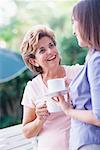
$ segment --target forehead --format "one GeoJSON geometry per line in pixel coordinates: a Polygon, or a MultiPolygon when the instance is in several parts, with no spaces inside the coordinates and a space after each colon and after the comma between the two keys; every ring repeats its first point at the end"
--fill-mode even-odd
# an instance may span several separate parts
{"type": "Polygon", "coordinates": [[[38,44],[38,48],[47,46],[47,43],[48,45],[51,41],[52,42],[51,38],[46,36],[44,37],[43,37],[39,40],[38,44]]]}

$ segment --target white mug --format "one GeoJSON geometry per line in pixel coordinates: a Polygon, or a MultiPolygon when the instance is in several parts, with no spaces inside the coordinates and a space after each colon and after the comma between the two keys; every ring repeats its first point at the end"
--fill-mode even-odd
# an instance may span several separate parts
{"type": "Polygon", "coordinates": [[[65,79],[63,78],[58,78],[54,79],[49,79],[47,82],[48,88],[48,92],[51,93],[62,91],[66,90],[65,79]]]}
{"type": "Polygon", "coordinates": [[[47,108],[50,113],[57,112],[61,112],[62,111],[59,105],[54,101],[48,98],[48,100],[46,102],[47,108]]]}
{"type": "Polygon", "coordinates": [[[57,105],[57,103],[50,98],[48,97],[45,97],[43,98],[44,99],[44,101],[39,101],[35,104],[38,105],[38,106],[45,103],[46,102],[46,105],[47,105],[47,109],[51,114],[52,112],[60,112],[61,110],[60,106],[57,105]],[[44,101],[46,101],[44,102],[44,101]]]}

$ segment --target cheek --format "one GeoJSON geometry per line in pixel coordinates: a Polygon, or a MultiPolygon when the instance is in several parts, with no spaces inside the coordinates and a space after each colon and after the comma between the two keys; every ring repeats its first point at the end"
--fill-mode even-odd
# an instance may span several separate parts
{"type": "Polygon", "coordinates": [[[75,34],[75,26],[73,24],[72,28],[74,36],[75,34]]]}
{"type": "Polygon", "coordinates": [[[87,47],[87,44],[80,38],[79,37],[78,42],[79,46],[82,47],[87,47]]]}
{"type": "Polygon", "coordinates": [[[57,55],[59,55],[58,49],[56,49],[58,48],[54,49],[54,53],[57,55]]]}
{"type": "Polygon", "coordinates": [[[36,63],[38,63],[40,65],[42,61],[41,58],[42,57],[37,57],[36,59],[36,63]]]}

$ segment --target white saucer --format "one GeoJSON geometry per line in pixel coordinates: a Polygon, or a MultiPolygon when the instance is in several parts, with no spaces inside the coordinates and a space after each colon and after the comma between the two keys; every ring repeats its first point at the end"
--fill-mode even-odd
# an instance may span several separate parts
{"type": "Polygon", "coordinates": [[[44,96],[48,97],[52,97],[57,96],[59,92],[61,92],[64,96],[67,92],[67,90],[63,90],[61,91],[60,91],[49,93],[45,94],[44,96]]]}

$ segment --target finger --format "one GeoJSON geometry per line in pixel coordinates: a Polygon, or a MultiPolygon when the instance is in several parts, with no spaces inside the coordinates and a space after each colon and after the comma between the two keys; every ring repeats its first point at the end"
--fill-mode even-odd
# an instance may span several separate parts
{"type": "Polygon", "coordinates": [[[61,101],[59,102],[64,101],[65,101],[64,94],[63,96],[60,92],[58,95],[58,101],[61,101]]]}
{"type": "Polygon", "coordinates": [[[64,97],[62,93],[60,92],[59,91],[57,97],[62,98],[64,97]]]}
{"type": "Polygon", "coordinates": [[[41,105],[41,103],[35,106],[37,107],[35,108],[39,109],[46,108],[47,107],[45,102],[44,104],[42,103],[41,105]]]}
{"type": "Polygon", "coordinates": [[[69,92],[67,92],[67,98],[70,99],[69,92]]]}
{"type": "Polygon", "coordinates": [[[37,115],[41,116],[46,116],[50,114],[49,112],[42,112],[37,115]]]}
{"type": "Polygon", "coordinates": [[[52,97],[53,100],[57,102],[59,101],[59,98],[57,97],[52,97]]]}
{"type": "Polygon", "coordinates": [[[46,108],[37,108],[36,111],[38,113],[44,112],[48,112],[47,107],[46,105],[46,108]]]}
{"type": "Polygon", "coordinates": [[[67,87],[68,87],[71,82],[71,79],[65,78],[65,83],[67,87]]]}
{"type": "Polygon", "coordinates": [[[71,103],[71,101],[69,92],[67,92],[67,102],[70,103],[71,103]]]}

